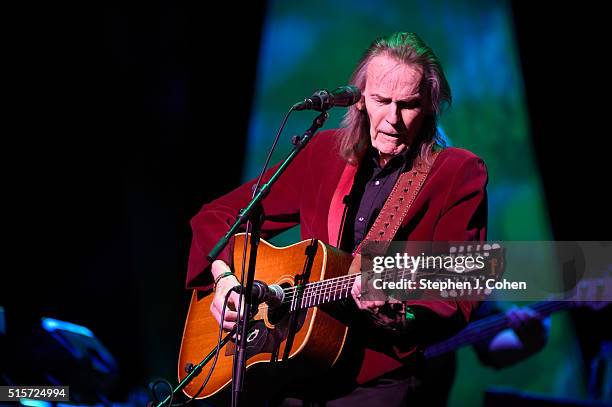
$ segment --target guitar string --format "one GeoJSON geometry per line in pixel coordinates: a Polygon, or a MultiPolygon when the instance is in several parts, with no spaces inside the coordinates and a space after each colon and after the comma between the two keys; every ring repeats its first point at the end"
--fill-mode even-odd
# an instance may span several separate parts
{"type": "MultiPolygon", "coordinates": [[[[300,308],[319,305],[320,301],[316,301],[316,297],[323,297],[323,302],[328,301],[332,293],[335,301],[337,296],[341,299],[348,296],[348,285],[353,283],[356,278],[360,273],[348,275],[340,276],[321,281],[310,282],[302,286],[294,286],[283,289],[285,295],[282,304],[288,303],[292,303],[292,310],[298,305],[293,303],[300,296],[300,308]]],[[[401,273],[403,278],[407,269],[414,265],[414,261],[411,257],[406,263],[406,267],[399,270],[386,270],[379,274],[385,274],[382,277],[383,281],[389,281],[385,278],[401,273]]],[[[430,272],[420,274],[421,276],[432,275],[451,277],[455,277],[462,274],[449,274],[430,272]]],[[[371,270],[367,272],[368,277],[376,273],[371,270]]],[[[481,253],[476,251],[474,252],[466,252],[464,253],[476,254],[481,253]]],[[[487,252],[490,253],[498,250],[493,248],[487,252]]],[[[497,257],[489,257],[488,263],[492,259],[497,257]]],[[[464,251],[456,251],[458,255],[464,251]]]]}
{"type": "MultiPolygon", "coordinates": [[[[321,282],[310,283],[311,285],[300,287],[293,287],[289,289],[287,294],[283,303],[291,301],[297,296],[299,295],[298,291],[301,287],[303,294],[299,297],[303,299],[302,304],[310,305],[316,305],[321,302],[326,302],[333,296],[343,295],[347,296],[350,288],[352,288],[352,281],[355,277],[333,284],[321,282]],[[313,304],[313,299],[317,303],[313,304]]],[[[449,277],[457,277],[457,274],[424,273],[421,273],[419,277],[424,277],[430,275],[440,277],[444,276],[449,277]]],[[[394,276],[392,274],[381,277],[383,281],[394,281],[394,276]]],[[[479,278],[464,274],[463,278],[479,278]]],[[[474,292],[481,292],[483,291],[474,290],[474,292]]]]}
{"type": "MultiPolygon", "coordinates": [[[[296,304],[293,303],[298,297],[301,299],[299,308],[306,308],[319,305],[326,302],[334,301],[348,297],[350,288],[352,288],[351,279],[354,279],[361,274],[354,274],[347,276],[343,276],[332,279],[316,282],[309,283],[305,286],[299,287],[291,287],[283,290],[291,292],[286,296],[281,304],[292,303],[292,309],[293,311],[296,304]],[[347,279],[339,286],[340,281],[333,282],[335,284],[327,283],[333,280],[340,280],[347,279]],[[301,297],[296,293],[301,287],[303,292],[301,297]]],[[[387,281],[391,279],[394,274],[402,273],[402,277],[406,271],[392,270],[394,271],[386,271],[383,280],[387,281]]],[[[456,277],[458,274],[420,273],[421,276],[433,275],[437,276],[444,275],[450,277],[456,277]]],[[[265,309],[270,308],[266,305],[262,305],[259,309],[265,309]]],[[[468,274],[463,277],[470,277],[468,274]]]]}
{"type": "MultiPolygon", "coordinates": [[[[285,295],[288,301],[292,300],[298,289],[302,288],[303,293],[302,298],[309,299],[313,297],[320,297],[329,294],[337,294],[339,289],[341,291],[348,288],[346,284],[351,284],[358,274],[353,274],[346,276],[342,276],[322,281],[312,282],[300,287],[290,287],[284,289],[285,295]]],[[[381,278],[385,281],[391,281],[397,275],[401,275],[403,279],[407,273],[406,268],[402,270],[390,270],[383,272],[381,278]]],[[[422,277],[432,275],[440,277],[458,277],[456,276],[470,277],[470,274],[455,274],[435,272],[430,272],[426,273],[422,272],[418,275],[422,277]]],[[[374,274],[375,272],[369,270],[368,275],[374,274]]]]}
{"type": "MultiPolygon", "coordinates": [[[[284,293],[284,297],[282,304],[290,302],[293,303],[297,296],[301,293],[301,302],[300,306],[303,307],[305,302],[309,306],[318,304],[311,304],[311,300],[326,294],[334,294],[334,299],[340,288],[340,298],[342,297],[343,291],[348,289],[348,284],[352,284],[358,274],[347,275],[340,276],[325,280],[308,283],[303,286],[294,286],[283,289],[284,293]],[[321,292],[320,288],[323,288],[323,292],[321,292]]],[[[414,260],[411,258],[406,261],[406,266],[402,270],[402,279],[404,276],[405,270],[414,265],[414,260]]],[[[460,251],[456,248],[455,254],[469,253],[473,255],[481,253],[478,248],[475,252],[467,251],[464,252],[462,246],[460,251]]],[[[383,280],[392,272],[397,274],[401,270],[385,270],[383,280]]],[[[486,249],[488,254],[499,251],[496,247],[490,249],[486,249]]],[[[375,271],[368,271],[368,277],[372,275],[375,271]]],[[[458,274],[450,274],[446,276],[456,277],[458,274]]],[[[438,277],[445,274],[437,273],[438,277]]],[[[489,260],[496,257],[489,257],[489,260]]],[[[426,273],[421,273],[422,277],[426,273]]],[[[343,295],[348,296],[348,292],[343,295]]],[[[294,304],[292,304],[292,309],[294,308],[294,304]]],[[[431,271],[429,274],[434,275],[431,271]]]]}
{"type": "MultiPolygon", "coordinates": [[[[348,275],[340,276],[325,280],[308,283],[306,286],[311,287],[311,285],[331,283],[334,280],[339,280],[346,279],[350,280],[351,276],[355,276],[359,274],[348,275]]],[[[405,269],[414,268],[414,262],[411,258],[406,264],[406,267],[403,268],[401,272],[405,274],[405,269]]],[[[389,273],[397,273],[401,270],[387,270],[382,273],[388,274],[389,273]]],[[[293,291],[295,287],[284,288],[284,291],[288,292],[293,291]]],[[[369,275],[370,275],[376,272],[370,270],[368,271],[369,275]]],[[[477,254],[480,252],[467,252],[473,254],[477,254]]],[[[456,276],[459,274],[449,274],[449,276],[456,276]]],[[[491,249],[489,253],[496,250],[497,249],[491,249]]],[[[497,258],[495,257],[490,257],[490,259],[497,258]]],[[[443,267],[440,269],[448,269],[443,267]]],[[[430,272],[429,274],[435,274],[430,272]]],[[[490,262],[490,260],[487,261],[490,262]]]]}

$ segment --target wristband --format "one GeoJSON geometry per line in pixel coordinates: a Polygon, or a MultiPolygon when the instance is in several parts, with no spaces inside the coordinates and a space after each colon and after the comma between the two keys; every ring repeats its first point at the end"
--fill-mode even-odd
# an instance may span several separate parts
{"type": "Polygon", "coordinates": [[[232,272],[228,271],[226,272],[225,272],[216,277],[214,282],[213,291],[215,291],[218,283],[220,280],[226,277],[234,275],[232,272]]]}

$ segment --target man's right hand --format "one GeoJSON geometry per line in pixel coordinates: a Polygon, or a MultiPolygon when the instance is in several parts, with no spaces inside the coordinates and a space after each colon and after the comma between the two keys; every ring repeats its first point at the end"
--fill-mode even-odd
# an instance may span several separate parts
{"type": "MultiPolygon", "coordinates": [[[[214,294],[214,298],[210,308],[211,312],[218,323],[221,324],[221,316],[226,295],[229,290],[239,284],[239,282],[235,276],[231,275],[220,279],[217,284],[214,294]]],[[[228,300],[227,307],[224,316],[223,325],[223,329],[228,331],[234,328],[237,318],[237,312],[239,297],[238,293],[232,292],[228,300]]],[[[231,271],[230,267],[224,262],[220,260],[217,260],[213,262],[211,271],[214,278],[226,272],[231,271]]]]}

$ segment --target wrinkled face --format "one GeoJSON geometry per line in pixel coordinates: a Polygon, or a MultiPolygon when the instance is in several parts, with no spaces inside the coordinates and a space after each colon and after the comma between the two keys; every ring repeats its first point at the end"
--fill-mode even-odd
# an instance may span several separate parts
{"type": "Polygon", "coordinates": [[[423,106],[423,96],[419,92],[420,83],[422,78],[422,71],[420,67],[404,64],[391,57],[384,55],[380,55],[371,60],[367,69],[364,97],[360,107],[363,108],[363,102],[369,118],[370,126],[370,134],[372,146],[379,151],[381,165],[385,164],[391,158],[405,151],[415,138],[421,127],[424,115],[423,106]]]}

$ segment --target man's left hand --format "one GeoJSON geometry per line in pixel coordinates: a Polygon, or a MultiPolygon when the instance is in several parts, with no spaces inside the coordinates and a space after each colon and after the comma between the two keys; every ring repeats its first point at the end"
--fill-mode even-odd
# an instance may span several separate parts
{"type": "MultiPolygon", "coordinates": [[[[379,309],[385,304],[385,301],[367,301],[362,299],[362,286],[361,275],[358,275],[355,280],[351,289],[351,294],[355,303],[359,309],[364,310],[370,311],[374,314],[378,314],[379,309]]],[[[349,274],[354,274],[361,273],[361,255],[357,254],[354,258],[349,269],[349,274]]]]}

